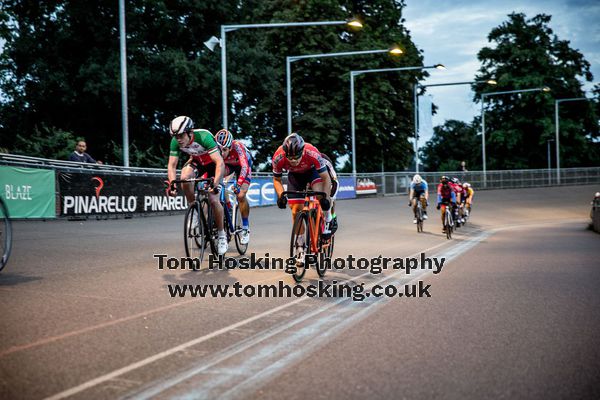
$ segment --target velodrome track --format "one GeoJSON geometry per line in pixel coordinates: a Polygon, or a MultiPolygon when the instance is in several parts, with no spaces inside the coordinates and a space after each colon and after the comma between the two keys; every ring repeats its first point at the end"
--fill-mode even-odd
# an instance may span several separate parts
{"type": "MultiPolygon", "coordinates": [[[[430,298],[367,298],[362,302],[346,298],[171,298],[168,284],[275,284],[281,280],[292,286],[294,280],[283,271],[206,271],[158,270],[154,253],[183,256],[182,215],[99,221],[16,222],[12,258],[0,277],[0,399],[228,398],[285,399],[409,398],[600,398],[600,236],[588,229],[590,202],[598,186],[476,191],[473,218],[448,241],[442,236],[439,215],[432,206],[423,235],[416,232],[406,197],[373,198],[338,202],[340,228],[336,235],[336,257],[407,257],[423,251],[428,255],[448,258],[440,274],[420,270],[408,275],[402,270],[389,270],[379,275],[362,270],[329,271],[325,280],[372,284],[382,281],[399,285],[420,280],[430,285],[430,298]]],[[[291,224],[290,211],[270,207],[251,210],[251,251],[260,256],[287,257],[291,224]]],[[[303,286],[319,282],[314,270],[306,274],[303,286]]]]}

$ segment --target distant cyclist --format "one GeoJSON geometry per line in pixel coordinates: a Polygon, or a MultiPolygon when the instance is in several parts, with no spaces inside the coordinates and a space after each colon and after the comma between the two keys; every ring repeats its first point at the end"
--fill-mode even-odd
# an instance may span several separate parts
{"type": "MultiPolygon", "coordinates": [[[[274,188],[277,194],[277,204],[279,208],[284,209],[288,202],[288,198],[282,195],[283,190],[282,177],[284,171],[288,171],[288,191],[303,191],[309,186],[314,191],[324,191],[327,195],[319,199],[320,203],[325,215],[326,225],[324,234],[331,234],[330,224],[332,219],[330,207],[331,203],[330,198],[332,183],[325,160],[317,149],[313,145],[304,142],[303,138],[295,132],[286,137],[283,143],[277,150],[272,158],[273,178],[274,188]]],[[[301,195],[290,195],[289,202],[292,213],[292,221],[294,221],[297,213],[302,210],[304,199],[301,195]]]]}
{"type": "MultiPolygon", "coordinates": [[[[441,217],[442,225],[444,225],[445,212],[447,212],[447,206],[450,205],[452,207],[456,206],[456,194],[451,185],[450,184],[450,179],[446,176],[441,176],[440,183],[437,188],[437,209],[442,210],[441,217]]],[[[445,232],[445,226],[442,231],[445,232]]]]}
{"type": "MultiPolygon", "coordinates": [[[[168,168],[169,187],[166,192],[170,196],[177,195],[177,189],[172,183],[176,178],[176,171],[180,152],[188,154],[189,158],[181,170],[181,179],[193,179],[206,174],[214,179],[209,196],[209,201],[212,207],[218,231],[217,251],[219,255],[225,254],[228,248],[228,243],[224,229],[224,218],[223,209],[219,199],[221,184],[226,168],[218,147],[211,133],[204,129],[194,129],[193,121],[188,116],[179,116],[172,120],[169,126],[169,133],[172,138],[170,148],[168,168]]],[[[194,186],[191,182],[182,185],[187,200],[190,204],[195,201],[194,186]]],[[[199,222],[196,215],[193,222],[194,228],[198,226],[199,222]]]]}
{"type": "Polygon", "coordinates": [[[235,174],[237,179],[234,185],[233,190],[237,197],[241,215],[243,228],[240,238],[240,244],[247,244],[249,241],[249,212],[250,208],[246,196],[251,180],[251,171],[252,161],[251,156],[247,148],[242,142],[233,139],[233,135],[227,129],[222,129],[215,134],[215,142],[219,145],[227,170],[226,175],[235,174]]]}
{"type": "Polygon", "coordinates": [[[409,199],[409,206],[412,206],[413,211],[414,215],[414,223],[417,224],[417,201],[420,201],[423,209],[423,220],[428,218],[427,214],[428,196],[428,184],[419,174],[415,174],[412,181],[410,185],[409,199]]]}
{"type": "Polygon", "coordinates": [[[450,184],[456,194],[456,203],[453,207],[453,216],[456,222],[457,227],[464,223],[464,219],[460,216],[459,212],[459,208],[463,206],[461,200],[462,200],[463,190],[462,185],[459,179],[455,177],[450,179],[450,184]]]}
{"type": "Polygon", "coordinates": [[[463,204],[464,204],[464,211],[467,216],[469,216],[472,204],[472,200],[474,195],[474,191],[470,183],[465,182],[462,184],[463,190],[463,194],[461,199],[463,204]]]}

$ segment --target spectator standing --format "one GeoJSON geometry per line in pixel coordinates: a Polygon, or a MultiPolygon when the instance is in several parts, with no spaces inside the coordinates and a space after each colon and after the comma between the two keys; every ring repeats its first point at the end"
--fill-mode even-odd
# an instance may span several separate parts
{"type": "Polygon", "coordinates": [[[86,142],[82,140],[77,142],[74,152],[69,155],[69,161],[88,163],[94,163],[103,164],[99,160],[98,162],[87,153],[85,152],[87,148],[86,142]]]}

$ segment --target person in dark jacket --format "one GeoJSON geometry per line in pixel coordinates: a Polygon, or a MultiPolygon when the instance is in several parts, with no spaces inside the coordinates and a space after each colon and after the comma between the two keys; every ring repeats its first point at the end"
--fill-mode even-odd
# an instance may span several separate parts
{"type": "Polygon", "coordinates": [[[101,162],[98,162],[87,153],[84,151],[88,148],[85,141],[78,141],[75,150],[69,156],[69,161],[79,162],[86,163],[96,163],[101,164],[101,162]]]}

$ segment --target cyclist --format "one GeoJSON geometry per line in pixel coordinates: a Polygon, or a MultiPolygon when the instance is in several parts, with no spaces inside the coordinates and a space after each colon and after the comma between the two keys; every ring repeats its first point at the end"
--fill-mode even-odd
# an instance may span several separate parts
{"type": "MultiPolygon", "coordinates": [[[[452,204],[453,208],[456,204],[456,194],[450,184],[450,179],[446,176],[441,176],[440,183],[437,188],[437,210],[442,210],[441,215],[442,224],[444,225],[444,221],[447,205],[452,204]]],[[[445,226],[442,231],[445,233],[445,226]]]]}
{"type": "MultiPolygon", "coordinates": [[[[330,225],[332,220],[330,195],[332,187],[331,177],[324,159],[315,146],[304,142],[302,137],[295,132],[286,137],[283,143],[272,156],[273,180],[274,188],[277,194],[277,204],[280,209],[284,209],[288,202],[287,196],[282,196],[283,191],[282,176],[284,170],[288,172],[288,191],[303,191],[308,185],[315,191],[325,192],[326,196],[318,199],[325,214],[326,225],[324,234],[331,235],[330,225]]],[[[304,198],[300,195],[290,195],[289,202],[292,213],[292,221],[294,221],[297,213],[302,210],[304,198]]]]}
{"type": "Polygon", "coordinates": [[[414,219],[413,223],[417,224],[417,201],[420,201],[423,209],[423,220],[428,218],[427,214],[428,196],[428,184],[419,174],[415,174],[412,181],[410,185],[409,199],[409,206],[412,206],[414,215],[414,219]]]}
{"type": "Polygon", "coordinates": [[[327,167],[328,172],[331,180],[330,204],[330,208],[331,220],[329,224],[326,228],[323,234],[324,238],[327,238],[336,231],[338,227],[337,220],[337,216],[335,212],[335,202],[339,188],[339,183],[336,171],[334,169],[332,160],[324,153],[321,153],[327,167]]]}
{"type": "Polygon", "coordinates": [[[454,177],[450,179],[450,184],[456,194],[456,202],[453,207],[452,212],[453,210],[453,216],[457,227],[460,227],[463,222],[464,224],[464,220],[459,214],[459,210],[462,206],[462,199],[463,189],[461,184],[458,178],[454,177]]]}
{"type": "Polygon", "coordinates": [[[252,161],[251,156],[247,148],[242,142],[233,139],[233,135],[226,129],[222,129],[215,134],[215,140],[221,151],[227,170],[225,175],[235,174],[237,179],[234,185],[233,190],[237,197],[241,215],[243,228],[240,238],[240,244],[247,244],[249,241],[249,212],[250,208],[246,196],[251,180],[251,171],[252,161]]]}
{"type": "MultiPolygon", "coordinates": [[[[194,129],[193,121],[188,116],[178,116],[170,122],[169,129],[171,140],[168,167],[168,174],[169,186],[166,193],[170,196],[176,196],[177,188],[172,183],[176,178],[176,171],[180,152],[188,154],[189,158],[181,170],[181,179],[193,179],[204,174],[214,178],[209,195],[209,201],[212,207],[218,231],[217,251],[219,255],[225,254],[228,248],[228,244],[224,229],[224,218],[223,209],[218,198],[225,169],[224,162],[213,136],[207,129],[194,129]]],[[[190,204],[195,201],[194,192],[194,185],[191,183],[181,184],[187,200],[190,204]]],[[[193,222],[194,228],[198,226],[199,222],[196,216],[193,222]]]]}
{"type": "Polygon", "coordinates": [[[464,204],[464,212],[467,217],[469,216],[470,210],[471,208],[474,191],[472,188],[470,183],[465,182],[462,184],[463,188],[463,195],[461,199],[464,204]]]}

